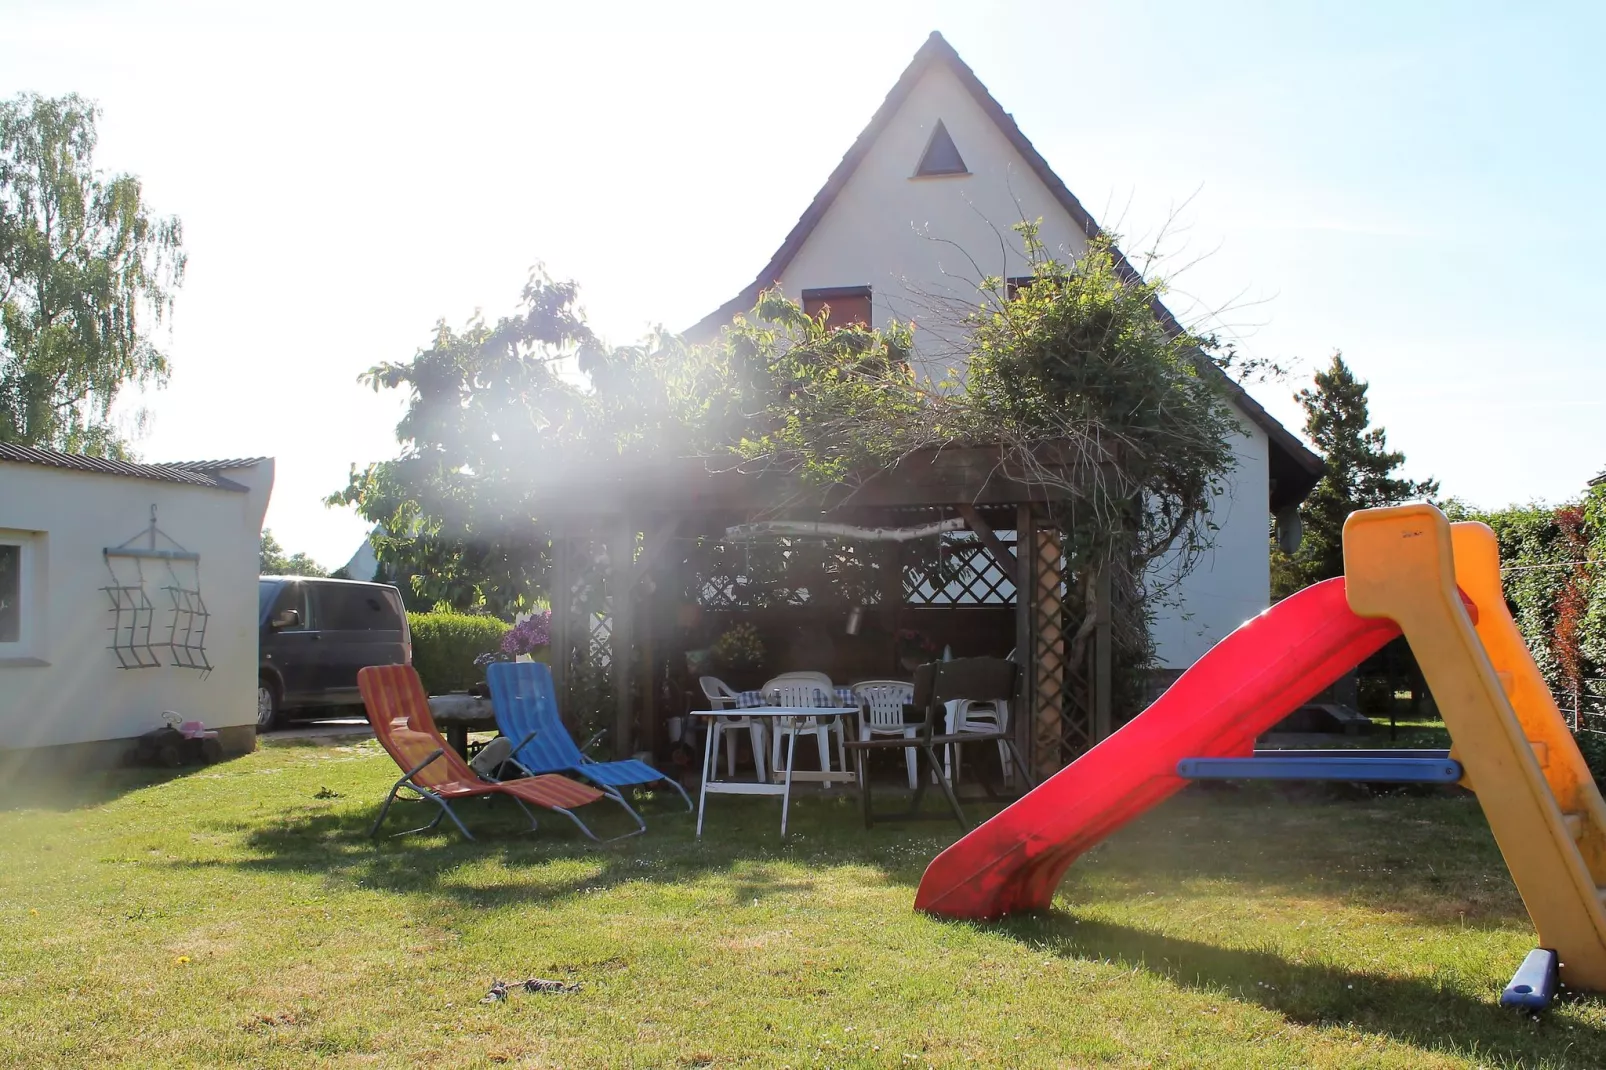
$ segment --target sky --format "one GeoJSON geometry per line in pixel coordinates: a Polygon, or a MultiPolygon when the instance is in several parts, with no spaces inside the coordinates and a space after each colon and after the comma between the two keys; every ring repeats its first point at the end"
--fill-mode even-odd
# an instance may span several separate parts
{"type": "Polygon", "coordinates": [[[271,5],[0,0],[0,94],[80,92],[101,104],[99,167],[140,175],[151,206],[182,218],[189,268],[171,323],[158,334],[174,363],[170,385],[121,407],[150,416],[136,451],[150,461],[273,455],[278,469],[267,523],[282,544],[336,568],[361,544],[367,524],[321,500],[345,484],[349,468],[394,456],[402,398],[360,386],[359,373],[379,362],[405,360],[430,340],[434,323],[510,313],[532,265],[578,281],[591,323],[613,342],[632,341],[656,324],[682,330],[738,292],[765,263],[932,29],[941,30],[1081,201],[1133,251],[1160,242],[1175,311],[1291,372],[1251,391],[1292,430],[1303,424],[1293,394],[1336,349],[1370,385],[1372,417],[1407,456],[1406,474],[1440,478],[1444,492],[1484,506],[1572,497],[1606,464],[1606,339],[1589,313],[1606,290],[1606,212],[1597,193],[1606,167],[1606,69],[1595,54],[1606,24],[1602,5],[1184,3],[560,4],[277,2],[271,5]]]}

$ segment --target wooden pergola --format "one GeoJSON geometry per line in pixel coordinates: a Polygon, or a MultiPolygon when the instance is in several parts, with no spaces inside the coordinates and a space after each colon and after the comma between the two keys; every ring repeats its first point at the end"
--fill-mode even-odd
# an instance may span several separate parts
{"type": "MultiPolygon", "coordinates": [[[[1052,772],[1111,732],[1110,685],[1112,654],[1108,586],[1098,592],[1094,631],[1084,664],[1068,664],[1067,636],[1081,621],[1067,620],[1066,578],[1077,563],[1065,561],[1061,532],[1050,522],[1051,488],[1011,476],[998,448],[957,448],[913,456],[851,490],[811,488],[793,476],[712,469],[702,459],[670,459],[620,470],[602,467],[560,475],[541,495],[538,513],[553,535],[552,629],[553,667],[564,709],[573,710],[596,698],[580,692],[581,668],[596,676],[606,664],[612,748],[620,757],[657,747],[661,718],[677,712],[660,708],[661,667],[684,641],[658,600],[687,562],[686,548],[701,540],[722,540],[733,525],[763,521],[800,520],[895,528],[957,517],[1012,587],[1013,646],[1024,680],[1013,720],[1018,746],[1039,775],[1052,772]]],[[[882,592],[882,599],[902,607],[907,596],[901,571],[895,589],[882,592]]]]}

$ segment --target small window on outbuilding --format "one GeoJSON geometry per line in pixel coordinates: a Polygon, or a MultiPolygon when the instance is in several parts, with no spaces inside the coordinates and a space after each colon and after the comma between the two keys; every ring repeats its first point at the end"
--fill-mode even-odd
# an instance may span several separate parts
{"type": "Polygon", "coordinates": [[[871,325],[871,288],[867,286],[846,286],[803,290],[803,310],[811,317],[818,316],[823,309],[828,311],[827,325],[833,329],[854,324],[865,326],[871,325]]]}
{"type": "Polygon", "coordinates": [[[0,645],[20,644],[23,639],[23,608],[24,586],[23,567],[24,547],[21,542],[0,541],[0,645]]]}
{"type": "Polygon", "coordinates": [[[44,589],[44,533],[0,530],[0,664],[12,659],[28,660],[39,655],[43,647],[42,616],[39,598],[44,589]]]}
{"type": "Polygon", "coordinates": [[[917,166],[914,177],[969,174],[968,169],[944,123],[939,119],[917,166]]]}

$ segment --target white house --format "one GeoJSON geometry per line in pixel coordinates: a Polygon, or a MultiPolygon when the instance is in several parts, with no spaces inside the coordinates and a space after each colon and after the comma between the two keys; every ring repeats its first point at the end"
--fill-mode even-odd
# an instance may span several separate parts
{"type": "Polygon", "coordinates": [[[274,466],[270,459],[162,464],[137,464],[0,444],[0,766],[57,754],[66,758],[109,759],[127,747],[122,741],[161,726],[164,710],[219,730],[225,751],[238,752],[254,746],[258,635],[259,533],[272,489],[274,466]]]}
{"type": "Polygon", "coordinates": [[[352,580],[367,581],[375,579],[379,571],[379,563],[373,541],[373,534],[383,530],[377,526],[364,540],[344,566],[337,570],[336,574],[352,580]]]}
{"type": "MultiPolygon", "coordinates": [[[[1022,277],[1030,271],[1010,228],[1019,221],[1042,219],[1041,236],[1056,258],[1074,260],[1100,228],[962,59],[937,32],[932,34],[784,241],[750,285],[687,332],[693,338],[708,338],[735,315],[751,309],[762,289],[776,286],[813,313],[829,305],[831,320],[884,326],[891,319],[916,321],[916,359],[934,379],[955,351],[940,306],[951,301],[976,301],[979,276],[1022,277]]],[[[1178,605],[1162,610],[1154,635],[1161,668],[1183,670],[1240,623],[1266,608],[1269,600],[1269,519],[1297,505],[1320,478],[1321,461],[1236,384],[1225,383],[1242,428],[1234,445],[1238,463],[1211,515],[1218,527],[1214,548],[1176,590],[1178,605]]]]}

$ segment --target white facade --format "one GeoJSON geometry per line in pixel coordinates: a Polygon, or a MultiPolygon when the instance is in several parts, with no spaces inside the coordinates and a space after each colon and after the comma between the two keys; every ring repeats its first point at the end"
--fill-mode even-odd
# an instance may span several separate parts
{"type": "Polygon", "coordinates": [[[1177,581],[1177,562],[1162,563],[1151,575],[1150,583],[1163,590],[1152,631],[1159,668],[1181,670],[1189,666],[1233,630],[1268,607],[1270,595],[1270,549],[1268,495],[1268,437],[1262,429],[1240,416],[1242,435],[1233,442],[1237,465],[1211,509],[1210,521],[1218,526],[1211,548],[1196,562],[1193,569],[1177,581]]]}
{"type": "Polygon", "coordinates": [[[370,581],[376,578],[379,566],[371,534],[363,542],[340,570],[348,580],[370,581]]]}
{"type": "MultiPolygon", "coordinates": [[[[929,379],[941,379],[963,352],[955,306],[982,300],[976,285],[984,275],[1007,279],[1030,274],[1014,224],[1036,220],[1049,255],[1068,263],[1084,254],[1096,225],[947,44],[934,34],[779,252],[754,285],[699,326],[701,330],[750,305],[759,288],[777,283],[788,297],[803,302],[807,290],[870,287],[872,326],[913,319],[918,369],[929,379]],[[922,176],[915,173],[940,121],[963,160],[966,173],[922,176]]],[[[1220,639],[1269,605],[1269,535],[1272,435],[1279,437],[1278,449],[1304,453],[1298,464],[1313,465],[1316,460],[1244,395],[1234,402],[1243,432],[1233,445],[1238,462],[1212,512],[1214,547],[1177,583],[1174,562],[1156,571],[1155,582],[1174,586],[1155,623],[1154,635],[1160,668],[1183,670],[1220,639]]]]}
{"type": "MultiPolygon", "coordinates": [[[[198,483],[78,470],[49,463],[22,463],[0,456],[0,602],[16,603],[0,614],[0,698],[0,751],[130,738],[162,726],[163,710],[219,728],[255,725],[258,628],[259,534],[273,483],[273,461],[226,462],[193,469],[198,483]],[[149,643],[142,628],[114,639],[114,586],[130,589],[124,605],[134,605],[141,590],[151,603],[149,643]],[[147,549],[154,506],[158,549],[198,554],[198,560],[108,555],[104,552],[121,544],[147,549]],[[207,615],[204,642],[194,636],[195,604],[178,607],[171,589],[198,590],[207,615]],[[190,630],[189,648],[175,655],[168,642],[173,621],[190,630]],[[201,656],[212,664],[209,673],[175,663],[201,656]],[[153,667],[121,668],[115,644],[129,661],[157,661],[153,667]]],[[[125,611],[121,621],[138,625],[140,619],[125,611]]],[[[140,472],[150,466],[122,466],[140,472]]]]}
{"type": "Polygon", "coordinates": [[[948,66],[935,64],[924,73],[778,279],[787,297],[801,301],[804,289],[865,285],[872,287],[873,326],[883,327],[892,319],[916,322],[916,356],[928,378],[941,379],[945,358],[957,339],[954,306],[979,303],[981,277],[1015,278],[1029,273],[1019,237],[1010,228],[1018,222],[1042,220],[1041,236],[1051,254],[1068,263],[1086,252],[1087,238],[948,66]],[[942,120],[969,170],[969,174],[913,177],[938,120],[942,120]]]}

